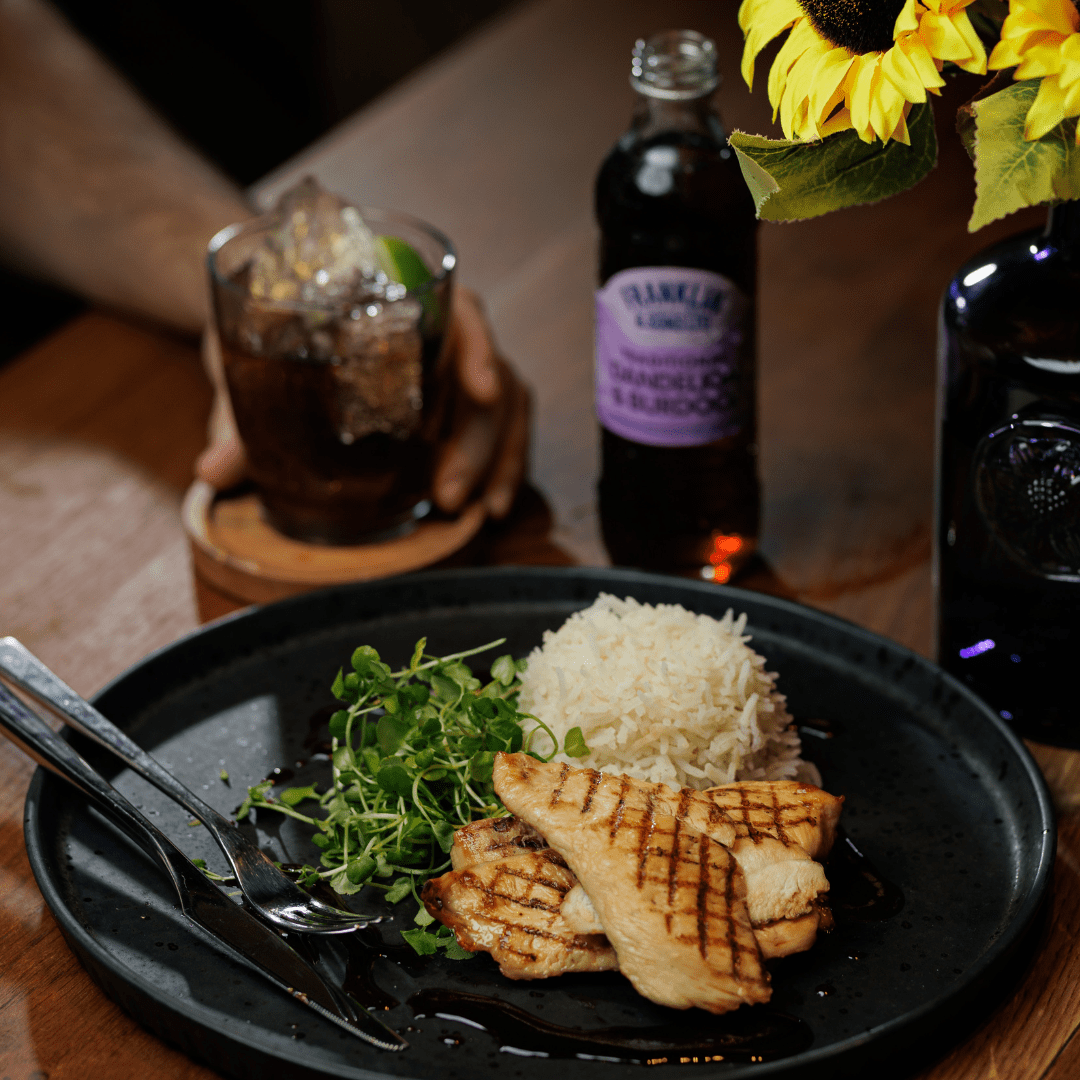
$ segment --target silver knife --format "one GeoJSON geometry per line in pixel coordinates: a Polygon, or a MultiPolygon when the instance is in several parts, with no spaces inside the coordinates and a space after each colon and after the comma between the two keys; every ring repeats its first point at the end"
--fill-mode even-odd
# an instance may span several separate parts
{"type": "Polygon", "coordinates": [[[389,1052],[407,1049],[407,1041],[340,991],[328,985],[277,933],[222,894],[180,850],[39,717],[0,684],[0,731],[41,765],[65,779],[95,803],[111,821],[163,867],[178,893],[183,914],[216,944],[305,1005],[367,1043],[389,1052]]]}

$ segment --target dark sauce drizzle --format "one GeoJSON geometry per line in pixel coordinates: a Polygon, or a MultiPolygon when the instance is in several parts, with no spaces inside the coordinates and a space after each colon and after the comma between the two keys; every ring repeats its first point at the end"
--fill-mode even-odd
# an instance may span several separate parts
{"type": "Polygon", "coordinates": [[[613,1027],[588,1030],[564,1027],[544,1021],[513,1005],[489,997],[444,989],[425,989],[409,997],[408,1003],[417,1018],[430,1017],[464,1022],[471,1027],[480,1027],[495,1038],[503,1052],[545,1057],[628,1062],[650,1065],[766,1061],[798,1054],[811,1046],[814,1037],[808,1025],[798,1018],[760,1008],[742,1010],[719,1017],[696,1013],[662,1025],[643,1027],[613,1027]]]}
{"type": "Polygon", "coordinates": [[[890,919],[901,911],[905,902],[904,895],[898,886],[882,876],[874,865],[855,845],[841,827],[825,867],[830,885],[829,903],[837,923],[890,919]]]}

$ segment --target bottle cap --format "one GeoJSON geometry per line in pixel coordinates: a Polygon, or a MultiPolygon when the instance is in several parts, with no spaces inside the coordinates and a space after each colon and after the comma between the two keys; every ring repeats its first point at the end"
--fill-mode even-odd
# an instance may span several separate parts
{"type": "Polygon", "coordinates": [[[719,84],[716,47],[712,40],[697,32],[689,30],[671,30],[658,33],[646,41],[642,39],[637,40],[633,53],[630,81],[635,90],[652,97],[668,100],[689,100],[712,92],[719,84]]]}

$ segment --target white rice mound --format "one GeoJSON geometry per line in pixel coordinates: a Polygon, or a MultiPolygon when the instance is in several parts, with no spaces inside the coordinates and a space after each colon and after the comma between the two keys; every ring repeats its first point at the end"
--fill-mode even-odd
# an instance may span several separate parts
{"type": "MultiPolygon", "coordinates": [[[[569,729],[580,727],[591,753],[575,760],[560,753],[557,760],[679,787],[703,788],[745,779],[797,779],[820,784],[816,767],[800,760],[801,745],[783,696],[775,690],[777,674],[764,671],[765,659],[749,648],[745,614],[735,618],[730,608],[721,620],[688,611],[679,605],[651,605],[602,593],[591,607],[573,614],[559,630],[544,632],[543,645],[530,653],[519,698],[520,710],[537,716],[563,741],[569,729]]],[[[545,753],[551,742],[538,730],[533,745],[545,753]]]]}

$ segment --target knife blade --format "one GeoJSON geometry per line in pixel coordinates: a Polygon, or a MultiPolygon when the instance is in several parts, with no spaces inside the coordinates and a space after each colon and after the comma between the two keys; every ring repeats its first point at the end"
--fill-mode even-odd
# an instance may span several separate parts
{"type": "Polygon", "coordinates": [[[78,788],[121,830],[162,866],[175,887],[185,916],[220,948],[328,1020],[371,1045],[388,1052],[407,1049],[408,1042],[345,994],[324,982],[311,966],[277,933],[223,894],[174,844],[84,760],[64,739],[6,688],[0,684],[0,731],[39,763],[78,788]]]}

